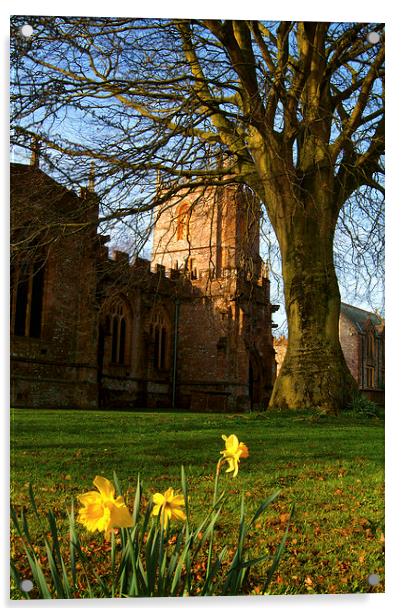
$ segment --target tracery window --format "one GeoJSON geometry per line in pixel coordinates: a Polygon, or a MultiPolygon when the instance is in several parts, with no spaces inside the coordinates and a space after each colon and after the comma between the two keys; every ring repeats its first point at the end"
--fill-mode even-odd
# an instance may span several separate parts
{"type": "Polygon", "coordinates": [[[367,335],[367,359],[371,360],[374,358],[375,340],[373,332],[369,332],[367,335]]]}
{"type": "Polygon", "coordinates": [[[13,283],[12,306],[13,310],[12,319],[12,330],[15,336],[23,336],[37,338],[41,338],[42,326],[43,298],[44,288],[44,264],[42,260],[37,260],[32,263],[25,262],[18,265],[12,272],[13,283]]]}
{"type": "Polygon", "coordinates": [[[378,352],[379,348],[377,339],[374,331],[371,330],[366,333],[365,352],[363,360],[364,380],[364,386],[368,388],[375,388],[378,386],[379,368],[379,354],[378,352]]]}
{"type": "Polygon", "coordinates": [[[127,332],[129,321],[128,311],[125,303],[121,300],[116,300],[112,306],[109,313],[109,320],[111,332],[111,363],[114,364],[125,365],[127,362],[127,332]]]}
{"type": "Polygon", "coordinates": [[[168,356],[169,334],[169,324],[167,318],[162,310],[159,309],[153,312],[150,329],[153,340],[153,365],[156,370],[165,370],[168,366],[168,356]]]}

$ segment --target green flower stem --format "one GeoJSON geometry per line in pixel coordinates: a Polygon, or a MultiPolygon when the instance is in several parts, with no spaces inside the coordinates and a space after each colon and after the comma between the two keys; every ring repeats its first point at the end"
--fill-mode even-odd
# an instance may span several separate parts
{"type": "Polygon", "coordinates": [[[218,482],[220,474],[220,468],[222,463],[224,459],[223,455],[219,460],[216,466],[216,471],[215,476],[214,487],[213,504],[213,508],[215,507],[217,500],[218,482]]]}
{"type": "MultiPolygon", "coordinates": [[[[217,502],[218,484],[220,472],[221,465],[224,459],[223,455],[218,461],[216,468],[215,479],[214,483],[213,506],[213,510],[215,507],[217,502]]],[[[211,567],[213,551],[213,543],[214,527],[213,523],[211,531],[209,544],[207,565],[206,576],[206,580],[209,579],[211,567]]]]}
{"type": "Polygon", "coordinates": [[[115,558],[116,544],[115,538],[114,529],[111,529],[111,564],[112,584],[111,597],[114,598],[115,596],[115,566],[116,562],[115,558]]]}

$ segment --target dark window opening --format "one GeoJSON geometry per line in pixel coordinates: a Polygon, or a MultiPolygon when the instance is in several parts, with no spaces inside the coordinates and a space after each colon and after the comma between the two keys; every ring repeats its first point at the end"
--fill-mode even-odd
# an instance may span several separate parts
{"type": "Polygon", "coordinates": [[[367,337],[367,358],[369,359],[373,359],[374,355],[374,350],[375,342],[373,333],[369,333],[367,337]]]}
{"type": "Polygon", "coordinates": [[[198,277],[196,263],[194,258],[190,258],[189,261],[189,265],[190,277],[192,280],[196,280],[198,277]]]}
{"type": "Polygon", "coordinates": [[[29,285],[27,280],[19,282],[17,289],[16,305],[15,320],[15,324],[14,331],[15,335],[24,336],[26,335],[26,319],[28,303],[28,297],[29,285]]]}
{"type": "Polygon", "coordinates": [[[159,361],[159,356],[160,336],[160,330],[159,326],[156,325],[154,328],[154,366],[157,370],[158,369],[160,368],[159,361]]]}
{"type": "Polygon", "coordinates": [[[157,326],[155,327],[154,350],[154,367],[159,370],[164,370],[166,367],[166,358],[167,336],[166,328],[157,326]]]}
{"type": "Polygon", "coordinates": [[[126,361],[126,350],[127,328],[127,323],[126,316],[124,316],[124,309],[122,305],[119,305],[114,308],[111,320],[111,363],[121,365],[125,365],[126,361]]]}
{"type": "Polygon", "coordinates": [[[31,306],[29,336],[39,338],[41,334],[41,321],[42,313],[43,291],[43,268],[40,268],[35,274],[32,280],[32,287],[31,306]]]}
{"type": "Polygon", "coordinates": [[[153,367],[157,370],[165,370],[168,366],[168,329],[163,315],[158,311],[154,316],[153,323],[149,331],[153,331],[153,367]]]}
{"type": "Polygon", "coordinates": [[[120,322],[120,331],[119,352],[119,359],[118,363],[120,364],[124,364],[125,356],[125,345],[126,329],[126,325],[125,320],[123,317],[120,322]]]}
{"type": "Polygon", "coordinates": [[[119,320],[117,316],[113,316],[112,327],[112,345],[111,362],[113,363],[117,363],[117,350],[119,339],[118,341],[119,335],[119,320]]]}
{"type": "Polygon", "coordinates": [[[15,306],[14,334],[18,336],[27,336],[36,338],[40,338],[42,326],[43,295],[44,287],[44,276],[43,263],[36,263],[31,266],[20,267],[16,291],[15,306]]]}
{"type": "Polygon", "coordinates": [[[164,369],[166,365],[166,339],[167,335],[166,333],[166,329],[163,327],[161,331],[160,350],[160,369],[164,369]]]}

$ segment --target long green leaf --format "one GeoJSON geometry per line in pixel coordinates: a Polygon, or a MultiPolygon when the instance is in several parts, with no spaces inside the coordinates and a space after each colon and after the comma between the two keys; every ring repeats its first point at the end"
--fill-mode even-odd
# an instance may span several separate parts
{"type": "MultiPolygon", "coordinates": [[[[207,540],[213,533],[215,524],[221,513],[221,507],[215,514],[204,532],[202,537],[199,541],[193,553],[193,559],[194,559],[207,540]]],[[[200,527],[195,531],[194,535],[197,540],[198,535],[203,527],[203,522],[200,527]]],[[[205,521],[209,518],[209,514],[205,520],[205,521]]]]}
{"type": "Polygon", "coordinates": [[[139,557],[138,560],[138,569],[137,571],[141,576],[142,577],[137,579],[142,581],[142,589],[143,587],[142,593],[139,594],[139,596],[151,596],[149,592],[148,593],[149,583],[148,578],[141,559],[139,557]]]}
{"type": "Polygon", "coordinates": [[[62,559],[59,541],[58,536],[58,531],[56,521],[53,512],[49,511],[47,515],[50,531],[53,543],[53,549],[55,552],[60,564],[62,559]]]}
{"type": "Polygon", "coordinates": [[[11,507],[11,515],[14,524],[22,540],[22,544],[27,557],[30,568],[34,579],[36,583],[43,598],[48,599],[52,598],[51,594],[39,563],[33,550],[32,546],[28,547],[26,543],[25,536],[20,527],[16,513],[13,507],[11,507]]]}
{"type": "Polygon", "coordinates": [[[114,529],[111,529],[111,548],[110,552],[111,564],[111,577],[112,581],[111,594],[111,598],[115,597],[115,577],[116,571],[115,572],[116,561],[116,543],[114,529]]]}
{"type": "MultiPolygon", "coordinates": [[[[180,549],[184,539],[184,527],[179,532],[175,543],[173,552],[170,557],[168,567],[165,573],[165,589],[170,588],[172,580],[179,558],[180,549]]],[[[187,530],[185,529],[186,540],[188,539],[187,534],[187,530]]]]}
{"type": "Polygon", "coordinates": [[[18,518],[17,514],[13,506],[11,506],[10,509],[11,517],[14,525],[17,531],[18,535],[22,538],[24,538],[24,534],[21,529],[18,518]]]}
{"type": "Polygon", "coordinates": [[[149,501],[146,509],[142,526],[141,532],[141,536],[140,540],[142,544],[144,537],[144,536],[147,531],[149,524],[150,519],[152,510],[153,509],[153,505],[152,501],[149,501]]]}
{"type": "Polygon", "coordinates": [[[72,499],[71,506],[71,512],[67,511],[67,515],[69,520],[69,550],[71,571],[72,579],[74,587],[76,587],[77,577],[76,565],[75,546],[77,539],[75,528],[74,504],[72,499]]]}
{"type": "Polygon", "coordinates": [[[237,594],[240,588],[243,575],[243,572],[239,566],[242,561],[244,547],[244,543],[246,531],[245,514],[244,493],[241,497],[239,530],[237,548],[235,553],[223,587],[223,594],[237,594]]]}
{"type": "Polygon", "coordinates": [[[127,584],[129,581],[127,592],[127,596],[139,596],[138,572],[137,569],[137,554],[138,550],[137,541],[137,526],[134,526],[133,532],[128,532],[127,539],[126,554],[124,558],[122,558],[122,567],[124,563],[124,559],[125,557],[130,566],[130,570],[127,576],[127,584]],[[129,574],[131,577],[129,580],[129,574]]]}
{"type": "Polygon", "coordinates": [[[201,592],[201,596],[206,596],[212,594],[217,594],[213,590],[212,585],[213,579],[217,574],[219,569],[221,568],[222,562],[225,557],[227,553],[227,548],[228,547],[224,546],[220,554],[211,568],[209,574],[206,578],[204,585],[201,592]]]}
{"type": "Polygon", "coordinates": [[[22,510],[21,513],[21,518],[22,526],[24,533],[26,539],[31,547],[33,548],[32,543],[31,537],[30,535],[28,523],[24,510],[22,510]]]}
{"type": "Polygon", "coordinates": [[[147,574],[148,590],[149,596],[153,596],[155,587],[157,567],[159,555],[158,546],[158,542],[159,532],[157,527],[155,523],[152,523],[150,531],[147,540],[145,554],[146,552],[146,566],[147,574]]]}
{"type": "Polygon", "coordinates": [[[61,599],[66,598],[64,591],[63,585],[58,568],[57,567],[52,551],[47,539],[45,539],[45,547],[47,555],[49,566],[50,572],[57,595],[57,598],[61,599]]]}
{"type": "Polygon", "coordinates": [[[136,524],[138,519],[141,499],[142,488],[140,480],[140,476],[138,472],[137,483],[137,485],[135,495],[133,511],[133,522],[135,526],[136,524]]]}
{"type": "Polygon", "coordinates": [[[278,548],[275,553],[271,567],[270,567],[268,575],[261,594],[265,593],[270,583],[274,573],[276,570],[284,550],[285,545],[291,520],[293,516],[295,510],[295,506],[296,505],[292,504],[290,512],[290,516],[288,522],[285,532],[278,548]]]}
{"type": "Polygon", "coordinates": [[[70,582],[68,578],[66,567],[63,559],[60,547],[57,525],[53,511],[49,511],[47,515],[53,544],[53,548],[52,550],[57,558],[58,565],[61,569],[62,573],[62,583],[64,590],[63,594],[64,594],[66,598],[70,598],[72,590],[70,582]]]}
{"type": "Polygon", "coordinates": [[[30,501],[34,512],[39,523],[42,523],[42,521],[39,513],[37,507],[36,502],[33,491],[32,485],[33,484],[29,483],[29,487],[28,489],[30,501]]]}
{"type": "MultiPolygon", "coordinates": [[[[192,542],[192,536],[189,536],[184,546],[184,548],[178,560],[173,579],[171,584],[170,591],[170,596],[175,596],[176,589],[181,576],[182,568],[187,558],[188,553],[192,542]]],[[[191,571],[188,571],[189,576],[191,571]]]]}
{"type": "Polygon", "coordinates": [[[33,576],[36,582],[40,592],[43,599],[49,599],[53,598],[50,591],[39,562],[33,553],[31,557],[26,551],[28,559],[33,576]]]}
{"type": "Polygon", "coordinates": [[[113,469],[113,479],[116,490],[117,496],[122,496],[122,492],[120,483],[117,475],[115,471],[113,469]]]}
{"type": "Polygon", "coordinates": [[[264,501],[261,504],[256,511],[252,519],[249,524],[251,527],[254,523],[266,509],[277,497],[281,492],[281,490],[278,490],[274,493],[264,501]]]}

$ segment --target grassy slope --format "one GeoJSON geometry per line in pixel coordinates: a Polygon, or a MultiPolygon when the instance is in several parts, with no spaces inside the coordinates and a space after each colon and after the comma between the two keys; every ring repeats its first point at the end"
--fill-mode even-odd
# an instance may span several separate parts
{"type": "MultiPolygon", "coordinates": [[[[143,479],[145,494],[180,486],[180,466],[184,463],[189,482],[192,514],[195,521],[200,520],[212,498],[215,464],[224,445],[220,435],[234,433],[250,447],[250,458],[241,462],[239,476],[234,480],[223,474],[221,483],[230,493],[220,531],[222,541],[236,541],[230,529],[231,520],[238,521],[240,492],[245,492],[247,511],[253,512],[261,500],[280,486],[282,492],[278,500],[263,518],[254,539],[255,553],[278,546],[286,525],[286,515],[293,500],[296,504],[296,515],[292,524],[285,554],[270,589],[272,593],[354,592],[383,591],[383,583],[371,589],[365,580],[370,573],[377,573],[383,578],[384,505],[383,500],[384,468],[384,421],[347,415],[337,418],[317,418],[310,414],[226,415],[155,412],[16,410],[12,412],[12,500],[15,505],[29,505],[27,486],[31,481],[41,509],[52,508],[62,517],[73,496],[93,488],[91,483],[96,473],[111,478],[115,469],[124,490],[131,486],[127,497],[130,504],[138,471],[143,479]]],[[[256,576],[251,583],[257,588],[261,582],[256,576]]]]}

